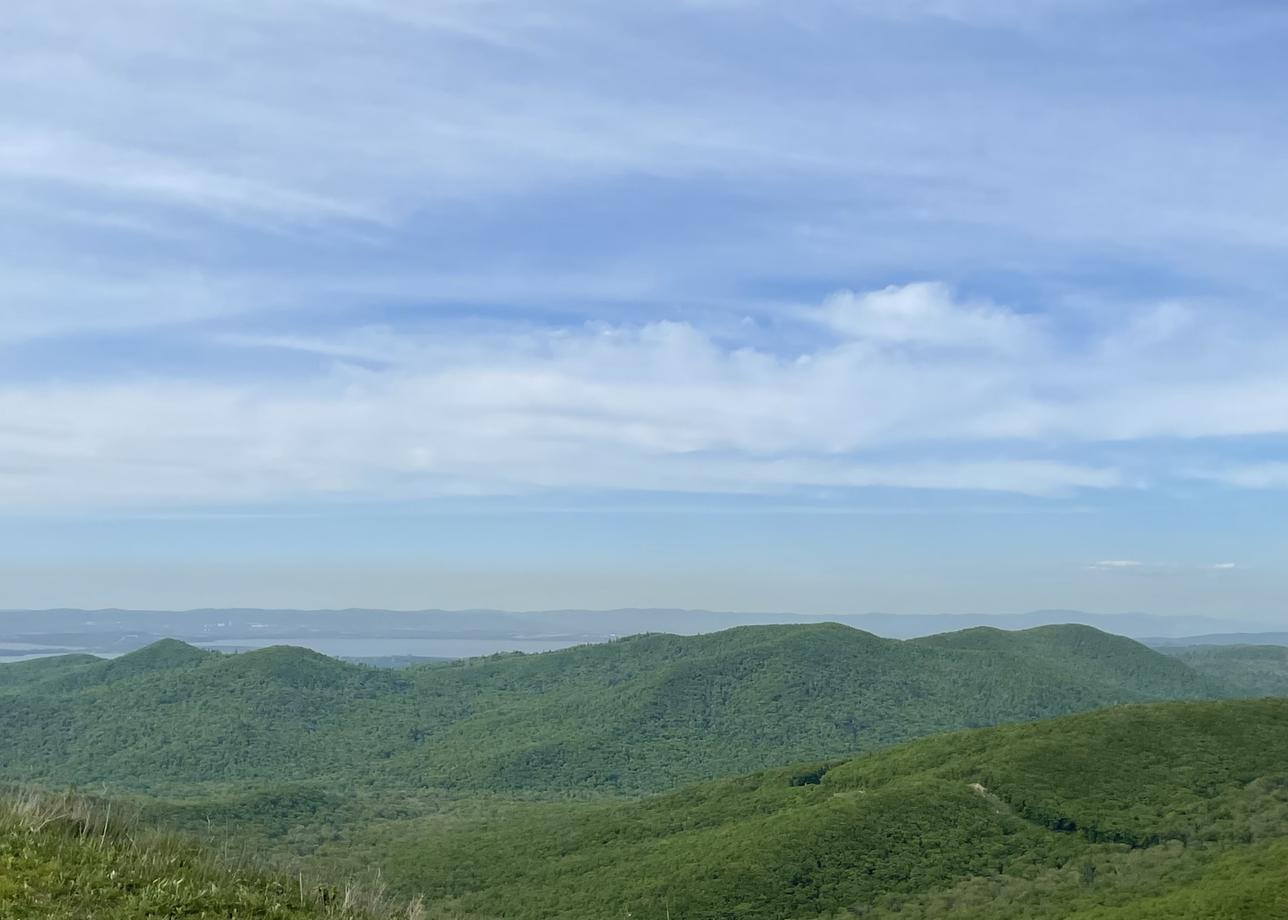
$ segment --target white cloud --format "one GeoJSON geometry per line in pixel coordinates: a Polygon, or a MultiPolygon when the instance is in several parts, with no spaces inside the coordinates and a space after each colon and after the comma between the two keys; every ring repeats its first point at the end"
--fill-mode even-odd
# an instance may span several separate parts
{"type": "Polygon", "coordinates": [[[274,394],[243,389],[154,383],[91,389],[65,388],[0,395],[0,412],[6,420],[1,436],[0,501],[5,507],[95,503],[247,501],[327,494],[396,498],[450,494],[495,494],[547,489],[634,489],[700,492],[769,492],[801,487],[891,486],[993,490],[1037,494],[1117,484],[1114,472],[1064,463],[1027,461],[874,463],[807,455],[782,458],[757,453],[768,442],[757,418],[731,419],[725,430],[707,428],[720,411],[712,392],[689,392],[690,411],[682,409],[678,382],[579,381],[554,368],[507,369],[495,367],[384,379],[352,375],[310,393],[274,394]]]}
{"type": "Polygon", "coordinates": [[[355,204],[261,180],[214,171],[199,164],[146,151],[115,147],[67,134],[32,135],[10,130],[0,144],[0,180],[68,184],[99,193],[125,197],[132,202],[175,204],[256,222],[268,220],[313,221],[336,219],[374,221],[380,216],[355,204]]]}
{"type": "Polygon", "coordinates": [[[1218,469],[1195,473],[1195,478],[1206,479],[1242,488],[1261,489],[1288,488],[1288,463],[1280,462],[1267,462],[1254,464],[1234,465],[1218,469]]]}
{"type": "MultiPolygon", "coordinates": [[[[0,390],[0,485],[5,502],[196,500],[326,491],[348,494],[570,487],[739,490],[893,485],[1053,494],[1076,488],[1135,487],[1173,474],[1169,462],[1136,443],[1288,434],[1288,330],[1283,322],[1286,124],[1277,98],[1253,99],[1189,68],[1267,63],[1197,16],[1141,43],[1138,20],[1103,0],[917,0],[910,2],[651,4],[245,0],[50,4],[16,0],[0,38],[0,203],[13,216],[0,231],[0,345],[71,333],[84,339],[108,330],[136,374],[77,385],[78,363],[51,367],[42,386],[8,377],[0,390]],[[269,381],[252,359],[203,376],[155,373],[143,327],[223,323],[205,346],[289,348],[333,365],[325,375],[269,381]],[[383,307],[449,303],[510,312],[519,322],[445,336],[380,325],[383,307]],[[839,293],[807,309],[744,302],[743,293],[912,276],[969,278],[993,300],[929,282],[839,293]],[[1017,33],[1000,58],[971,43],[978,30],[882,20],[930,18],[1036,26],[1085,7],[1105,20],[1069,16],[1056,42],[1017,33]],[[1146,289],[1158,279],[1226,293],[1208,303],[1176,298],[1089,308],[1077,289],[1102,284],[1146,289]],[[1206,87],[1204,93],[1133,82],[1140,73],[1179,74],[1206,87]],[[611,320],[533,332],[548,310],[611,320]],[[333,332],[341,311],[368,308],[372,326],[333,332]],[[999,288],[1073,289],[1010,304],[999,288]],[[741,340],[728,319],[748,311],[766,322],[741,340]],[[736,29],[712,29],[706,15],[741,16],[736,29]],[[764,60],[802,61],[803,67],[765,69],[764,60]]],[[[1288,488],[1284,464],[1218,465],[1203,476],[1243,487],[1288,488]]],[[[1221,11],[1232,36],[1252,20],[1221,11]]]]}
{"type": "Polygon", "coordinates": [[[1215,572],[1229,572],[1241,568],[1238,564],[1230,562],[1202,564],[1150,563],[1134,560],[1102,560],[1088,564],[1087,568],[1093,571],[1110,572],[1152,577],[1176,577],[1215,572]]]}
{"type": "MultiPolygon", "coordinates": [[[[518,192],[644,176],[695,182],[718,178],[764,194],[761,213],[768,215],[794,191],[835,204],[840,215],[879,213],[885,223],[845,242],[852,261],[894,232],[904,234],[900,263],[935,272],[942,259],[970,258],[977,240],[1001,237],[1001,261],[1041,241],[1079,257],[1090,248],[1145,253],[1174,265],[1237,274],[1250,250],[1231,260],[1228,242],[1271,248],[1284,243],[1282,178],[1270,170],[1284,141],[1276,112],[1205,95],[1070,92],[1059,82],[1086,67],[1075,36],[1059,43],[1070,53],[1042,56],[1055,80],[1017,81],[1010,67],[991,73],[992,55],[927,44],[924,61],[883,42],[882,24],[854,23],[854,13],[990,21],[1042,21],[1069,9],[1122,10],[1101,0],[890,0],[826,4],[809,16],[776,4],[743,4],[739,30],[715,30],[679,11],[683,4],[400,3],[384,0],[256,3],[202,0],[171,6],[147,2],[44,4],[18,1],[8,13],[0,48],[0,81],[12,103],[1,160],[11,181],[53,181],[132,198],[137,206],[176,201],[232,220],[400,219],[445,200],[494,200],[518,192]],[[810,68],[764,81],[762,60],[800,52],[798,18],[814,23],[809,30],[854,36],[820,51],[810,68]],[[942,252],[936,233],[957,226],[956,245],[942,252]],[[870,59],[870,78],[853,69],[854,54],[870,59]]],[[[1108,76],[1139,73],[1139,55],[1101,53],[1108,76]]],[[[768,252],[782,259],[782,228],[799,221],[790,208],[775,214],[768,252]]],[[[1149,49],[1160,56],[1193,54],[1182,41],[1149,49]]],[[[825,208],[806,219],[819,227],[834,216],[825,208]]]]}
{"type": "MultiPolygon", "coordinates": [[[[1104,9],[1109,0],[833,0],[819,5],[831,12],[841,12],[858,16],[900,20],[939,19],[966,24],[999,25],[1016,25],[1033,23],[1063,13],[1104,9]]],[[[774,6],[766,0],[678,0],[682,6],[723,10],[741,10],[774,6]]]]}
{"type": "MultiPolygon", "coordinates": [[[[1055,459],[1005,456],[906,455],[903,460],[875,459],[865,452],[922,439],[927,431],[955,424],[1004,398],[1009,376],[975,373],[969,385],[957,379],[971,367],[924,363],[845,342],[796,356],[723,346],[689,323],[665,322],[632,327],[598,325],[549,331],[415,337],[378,327],[340,338],[284,336],[224,338],[236,347],[304,349],[339,363],[321,379],[240,385],[149,378],[110,385],[10,386],[0,390],[0,452],[8,461],[0,472],[0,499],[9,506],[47,503],[252,500],[325,493],[384,496],[516,492],[538,489],[627,489],[728,492],[871,486],[999,491],[1038,495],[1123,485],[1123,476],[1112,468],[1055,459]]],[[[955,307],[945,291],[934,309],[950,321],[955,307]]]]}
{"type": "Polygon", "coordinates": [[[840,334],[855,339],[887,343],[949,348],[978,348],[1014,352],[1030,350],[1039,344],[1035,321],[986,302],[962,302],[946,284],[924,282],[886,288],[868,293],[840,292],[829,297],[817,315],[820,320],[840,334]]]}
{"type": "MultiPolygon", "coordinates": [[[[1221,337],[1208,322],[1185,323],[1163,337],[1136,334],[1132,315],[1080,347],[1064,346],[1042,326],[1007,308],[959,300],[943,285],[921,284],[830,298],[820,313],[844,312],[843,336],[787,353],[722,341],[692,323],[593,324],[540,329],[501,325],[482,332],[367,328],[331,334],[217,335],[227,348],[285,350],[310,352],[330,369],[312,376],[231,382],[145,375],[111,384],[9,384],[0,389],[0,501],[9,506],[88,502],[217,502],[324,494],[383,497],[563,490],[659,490],[689,492],[750,492],[877,487],[977,490],[1053,496],[1079,489],[1133,488],[1183,472],[1116,450],[1113,462],[1096,459],[1095,445],[1167,436],[1208,437],[1288,429],[1288,370],[1269,366],[1275,343],[1257,340],[1208,368],[1187,359],[1194,339],[1210,348],[1221,337]]],[[[1256,488],[1288,483],[1281,464],[1220,473],[1226,481],[1256,488]]],[[[1139,565],[1129,560],[1105,560],[1092,567],[1109,570],[1139,565]]]]}

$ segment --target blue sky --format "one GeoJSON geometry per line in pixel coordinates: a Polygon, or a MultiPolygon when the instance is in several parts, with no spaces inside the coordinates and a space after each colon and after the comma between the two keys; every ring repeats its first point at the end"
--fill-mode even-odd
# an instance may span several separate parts
{"type": "Polygon", "coordinates": [[[1288,107],[1283,4],[1073,0],[841,0],[785,4],[738,0],[397,3],[390,0],[44,3],[17,1],[0,36],[0,541],[3,606],[694,606],[822,612],[1003,612],[1051,605],[1285,619],[1288,479],[1288,107]]]}

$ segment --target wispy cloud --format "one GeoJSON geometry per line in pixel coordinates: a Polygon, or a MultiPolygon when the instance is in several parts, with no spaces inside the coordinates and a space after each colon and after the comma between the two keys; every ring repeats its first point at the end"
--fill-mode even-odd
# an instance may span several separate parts
{"type": "Polygon", "coordinates": [[[1136,560],[1102,560],[1088,564],[1087,568],[1093,571],[1148,576],[1181,576],[1217,572],[1229,572],[1242,568],[1239,564],[1230,562],[1195,564],[1145,562],[1136,560]]]}
{"type": "Polygon", "coordinates": [[[373,329],[347,340],[274,337],[226,340],[239,347],[306,350],[337,362],[325,376],[291,385],[237,385],[145,379],[108,386],[21,386],[0,390],[0,447],[13,462],[0,475],[0,490],[8,502],[271,499],[302,494],[489,494],[548,489],[769,492],[810,487],[980,490],[1038,495],[1123,485],[1123,475],[1112,468],[1056,459],[998,455],[883,458],[869,452],[926,438],[950,415],[990,411],[1001,381],[978,381],[967,393],[951,384],[952,372],[845,342],[790,356],[722,345],[688,323],[658,323],[635,327],[590,327],[472,337],[458,333],[445,342],[428,333],[419,342],[373,329]],[[942,376],[941,386],[903,384],[933,372],[942,376]]]}
{"type": "Polygon", "coordinates": [[[1261,489],[1271,489],[1288,488],[1288,462],[1265,462],[1263,463],[1235,464],[1193,473],[1195,477],[1242,488],[1261,489]]]}
{"type": "Polygon", "coordinates": [[[62,184],[126,200],[130,204],[171,204],[260,223],[271,220],[316,222],[337,219],[374,221],[379,215],[345,201],[227,173],[216,172],[193,162],[145,151],[124,149],[69,135],[25,135],[11,130],[0,144],[0,180],[62,184]]]}
{"type": "MultiPolygon", "coordinates": [[[[823,4],[452,2],[412,5],[383,1],[127,3],[16,4],[0,37],[0,198],[15,214],[0,230],[0,357],[9,357],[0,398],[0,496],[10,504],[271,500],[289,495],[387,495],[619,489],[741,492],[875,487],[993,491],[1045,497],[1203,478],[1256,489],[1288,486],[1288,472],[1261,456],[1235,458],[1220,442],[1288,435],[1288,347],[1283,100],[1231,91],[1230,67],[1279,59],[1273,22],[1251,47],[1149,5],[1074,0],[823,4]],[[176,357],[176,333],[206,364],[176,357]]],[[[1220,24],[1249,35],[1250,13],[1223,9],[1220,24]]]]}
{"type": "MultiPolygon", "coordinates": [[[[678,187],[688,201],[665,227],[710,263],[732,258],[740,281],[750,269],[822,269],[836,283],[858,268],[864,281],[1022,263],[1073,272],[1108,253],[1126,253],[1149,270],[1249,284],[1252,264],[1282,280],[1273,255],[1284,242],[1282,185],[1272,165],[1285,139],[1277,102],[1129,84],[1144,70],[1201,69],[1191,44],[1215,30],[1142,15],[1149,5],[1094,2],[829,2],[805,12],[777,4],[395,3],[378,0],[258,3],[197,1],[172,8],[131,0],[123,5],[18,3],[0,40],[0,78],[9,100],[0,174],[8,182],[58,184],[118,212],[182,206],[240,226],[304,222],[316,232],[343,232],[346,222],[373,220],[409,231],[418,217],[458,202],[486,205],[504,225],[526,199],[633,190],[628,205],[648,209],[659,188],[678,187]],[[1000,23],[1042,27],[998,51],[968,24],[1000,23]],[[1128,42],[1143,19],[1166,39],[1120,49],[1103,36],[1120,26],[1128,42]],[[962,32],[931,29],[906,52],[908,32],[927,18],[963,23],[962,32]],[[1082,87],[1089,53],[1104,84],[1082,87]],[[765,71],[768,58],[809,65],[765,71]],[[709,244],[733,233],[734,253],[709,244]]],[[[582,243],[603,245],[603,228],[568,222],[582,243]]],[[[1227,9],[1223,26],[1253,14],[1227,9]]]]}
{"type": "MultiPolygon", "coordinates": [[[[384,327],[300,334],[221,334],[214,339],[230,350],[306,352],[324,363],[308,377],[236,382],[142,375],[111,384],[12,384],[0,391],[0,450],[9,462],[0,477],[5,503],[270,500],[303,495],[374,496],[520,493],[536,490],[632,490],[729,493],[873,487],[1007,492],[1039,496],[1138,486],[1173,472],[1152,462],[1096,459],[1086,451],[1104,439],[1143,439],[1169,433],[1170,416],[1157,410],[1156,394],[1183,383],[1189,397],[1183,433],[1226,434],[1233,424],[1224,400],[1245,386],[1250,394],[1271,371],[1245,354],[1246,381],[1224,375],[1206,381],[1177,356],[1190,347],[1182,337],[1159,359],[1152,344],[1109,352],[1094,340],[1070,349],[1020,313],[955,297],[945,285],[917,285],[828,298],[819,315],[829,316],[843,303],[847,322],[828,324],[832,334],[803,350],[784,352],[723,340],[688,322],[535,327],[513,322],[488,330],[426,328],[416,333],[384,327]]],[[[1246,430],[1282,429],[1286,415],[1245,413],[1246,430]]],[[[1126,569],[1141,564],[1111,559],[1093,567],[1126,569]]],[[[1188,334],[1211,340],[1210,331],[1199,325],[1188,334]]]]}

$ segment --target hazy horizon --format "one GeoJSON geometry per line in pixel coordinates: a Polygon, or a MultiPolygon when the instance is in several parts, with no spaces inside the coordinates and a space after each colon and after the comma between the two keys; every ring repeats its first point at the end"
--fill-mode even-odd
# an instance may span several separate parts
{"type": "Polygon", "coordinates": [[[1185,614],[1139,610],[1090,610],[1061,606],[1047,606],[1008,611],[936,610],[894,612],[876,609],[860,609],[824,612],[805,610],[746,608],[742,609],[678,606],[666,607],[630,605],[595,607],[564,606],[523,608],[478,606],[444,607],[431,606],[381,607],[370,605],[349,605],[341,607],[260,605],[230,605],[147,607],[113,605],[91,606],[63,604],[39,607],[0,606],[0,614],[56,612],[166,614],[184,615],[217,612],[279,612],[297,614],[377,613],[386,614],[440,614],[464,616],[495,613],[520,616],[559,613],[593,615],[597,614],[632,613],[704,614],[738,616],[778,616],[811,620],[831,616],[850,618],[879,617],[922,619],[1023,618],[1027,616],[1053,614],[1083,615],[1096,618],[1131,617],[1189,620],[1221,620],[1226,618],[1209,614],[1185,614]]]}
{"type": "Polygon", "coordinates": [[[1136,638],[1172,638],[1242,632],[1271,634],[1288,626],[1282,621],[1225,618],[1197,615],[1156,614],[1133,611],[1109,613],[1058,608],[1009,613],[986,612],[892,613],[877,611],[826,613],[779,610],[732,611],[697,608],[564,608],[513,610],[493,608],[440,609],[237,607],[166,609],[60,607],[29,609],[0,608],[0,640],[58,645],[60,635],[71,637],[74,643],[91,636],[99,637],[87,646],[125,640],[137,646],[150,641],[145,637],[172,637],[234,645],[237,637],[277,638],[306,637],[510,638],[523,640],[579,637],[607,638],[644,632],[665,632],[692,635],[747,625],[841,623],[890,638],[908,638],[981,626],[1017,629],[1051,625],[1081,624],[1136,638]]]}

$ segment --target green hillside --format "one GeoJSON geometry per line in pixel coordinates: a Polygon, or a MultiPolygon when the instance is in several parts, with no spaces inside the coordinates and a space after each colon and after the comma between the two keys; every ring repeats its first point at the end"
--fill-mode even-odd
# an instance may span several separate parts
{"type": "Polygon", "coordinates": [[[320,886],[302,877],[277,876],[213,857],[188,843],[134,826],[122,827],[120,813],[76,798],[12,791],[0,798],[0,916],[8,920],[149,920],[191,918],[209,920],[414,920],[425,915],[418,904],[396,908],[381,895],[341,886],[320,886]]]}
{"type": "Polygon", "coordinates": [[[1235,645],[1231,646],[1199,646],[1161,649],[1164,653],[1174,657],[1195,670],[1227,685],[1242,695],[1251,696],[1288,696],[1288,646],[1235,645]]]}
{"type": "Polygon", "coordinates": [[[580,650],[495,663],[466,672],[469,680],[512,687],[501,704],[453,727],[423,760],[449,782],[498,788],[590,786],[661,791],[684,782],[799,760],[869,750],[944,730],[1047,717],[1121,702],[1219,695],[1223,690],[1186,668],[1131,641],[1105,637],[1132,647],[1112,682],[1097,673],[1099,653],[1078,647],[1083,628],[1053,628],[1046,648],[1034,648],[1025,633],[1001,633],[997,649],[963,649],[883,639],[835,623],[814,626],[748,627],[700,637],[650,636],[580,650]]]}
{"type": "Polygon", "coordinates": [[[103,660],[95,656],[83,654],[72,654],[41,658],[18,662],[0,663],[0,691],[15,688],[30,687],[41,681],[65,676],[88,666],[101,665],[103,660]]]}
{"type": "Polygon", "coordinates": [[[807,765],[724,780],[632,803],[609,805],[533,805],[498,820],[391,826],[383,832],[391,878],[432,895],[440,914],[486,917],[785,918],[860,916],[871,918],[1190,918],[1252,920],[1288,914],[1288,699],[1121,707],[1056,720],[950,734],[838,763],[807,765]]]}
{"type": "Polygon", "coordinates": [[[51,783],[104,783],[117,789],[188,791],[193,784],[340,781],[352,786],[486,790],[646,792],[793,761],[871,750],[940,731],[1047,717],[1125,702],[1219,696],[1225,689],[1179,662],[1136,643],[1082,627],[1047,627],[1020,633],[980,630],[908,642],[885,640],[838,624],[743,627],[696,638],[656,634],[537,655],[507,655],[391,671],[349,664],[305,650],[281,647],[226,657],[169,640],[112,661],[51,663],[23,670],[27,681],[0,680],[0,777],[51,783]]]}
{"type": "MultiPolygon", "coordinates": [[[[1140,654],[1143,646],[1136,641],[1081,625],[1056,625],[1009,632],[986,626],[911,640],[914,644],[1003,655],[1019,655],[1032,661],[1041,661],[1049,674],[1063,682],[1084,681],[1107,690],[1115,689],[1127,700],[1143,691],[1156,695],[1172,695],[1170,688],[1192,686],[1195,679],[1187,668],[1165,663],[1152,656],[1140,654]]],[[[1206,693],[1220,695],[1226,690],[1217,679],[1208,682],[1206,693]]]]}

